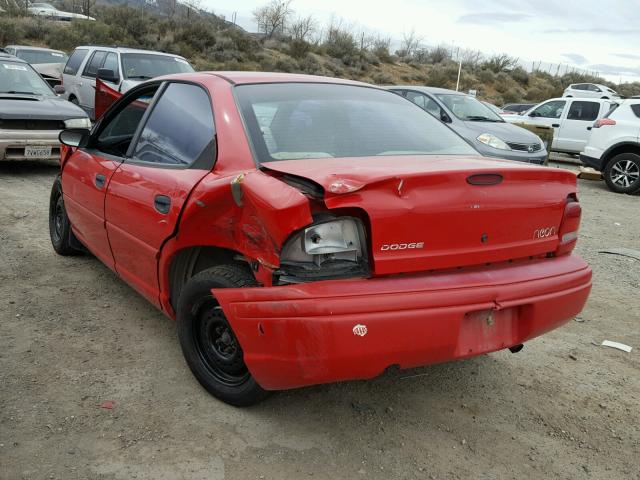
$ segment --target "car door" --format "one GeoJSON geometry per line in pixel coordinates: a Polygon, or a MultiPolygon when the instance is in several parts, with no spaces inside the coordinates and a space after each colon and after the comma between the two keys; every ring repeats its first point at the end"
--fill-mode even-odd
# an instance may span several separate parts
{"type": "Polygon", "coordinates": [[[95,117],[94,115],[95,99],[95,84],[98,71],[102,66],[107,56],[108,52],[103,50],[95,50],[87,61],[83,70],[81,78],[78,84],[78,98],[80,106],[87,111],[92,121],[95,117]]]}
{"type": "Polygon", "coordinates": [[[76,235],[87,248],[110,268],[114,268],[114,261],[107,235],[104,212],[106,191],[113,174],[121,163],[148,106],[154,93],[160,87],[156,86],[128,97],[103,120],[92,134],[86,147],[76,149],[63,164],[62,177],[63,192],[66,210],[76,235]]]}
{"type": "Polygon", "coordinates": [[[215,133],[211,100],[206,90],[200,86],[191,83],[171,82],[164,85],[134,143],[130,148],[127,157],[114,174],[109,184],[105,205],[106,226],[117,272],[126,281],[152,302],[159,306],[159,290],[157,264],[160,250],[165,240],[172,236],[176,228],[180,213],[191,191],[204,176],[212,169],[215,157],[215,133]]]}
{"type": "Polygon", "coordinates": [[[567,101],[563,99],[564,100],[551,100],[543,103],[529,112],[528,116],[526,118],[526,123],[533,123],[533,124],[546,126],[554,128],[554,138],[552,146],[552,149],[557,148],[558,134],[563,116],[566,109],[567,101]]]}
{"type": "Polygon", "coordinates": [[[562,121],[558,134],[557,142],[553,142],[558,150],[580,153],[586,145],[590,135],[592,126],[594,122],[599,116],[600,109],[604,106],[603,102],[592,100],[571,99],[569,103],[566,115],[562,121]]]}

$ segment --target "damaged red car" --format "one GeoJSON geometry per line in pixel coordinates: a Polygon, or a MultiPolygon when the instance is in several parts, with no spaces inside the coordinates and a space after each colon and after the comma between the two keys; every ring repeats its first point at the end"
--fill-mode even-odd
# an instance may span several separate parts
{"type": "Polygon", "coordinates": [[[214,72],[163,77],[134,88],[113,104],[91,130],[74,129],[62,131],[61,171],[50,196],[50,232],[54,250],[63,256],[88,250],[168,316],[177,320],[181,346],[190,369],[208,392],[233,405],[252,405],[271,391],[344,380],[373,378],[391,367],[409,368],[507,349],[518,350],[524,342],[562,325],[582,310],[591,288],[591,269],[574,251],[581,214],[574,174],[567,171],[485,158],[445,125],[402,97],[366,84],[337,79],[285,74],[214,72]]]}

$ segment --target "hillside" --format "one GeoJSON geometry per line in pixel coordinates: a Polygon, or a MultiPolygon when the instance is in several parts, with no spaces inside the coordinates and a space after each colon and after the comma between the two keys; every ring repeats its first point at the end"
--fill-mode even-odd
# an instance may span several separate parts
{"type": "MultiPolygon", "coordinates": [[[[15,43],[42,46],[69,51],[79,44],[114,44],[167,51],[185,56],[199,70],[255,70],[305,73],[341,77],[379,84],[416,84],[455,88],[459,63],[452,60],[450,51],[444,47],[425,48],[407,38],[399,51],[391,52],[389,39],[356,33],[341,24],[319,27],[310,17],[293,19],[282,25],[262,25],[262,34],[250,34],[215,15],[171,0],[161,0],[151,3],[141,0],[134,0],[128,5],[116,5],[114,0],[105,0],[97,5],[88,0],[74,4],[85,4],[89,1],[90,13],[97,21],[54,22],[24,15],[19,10],[9,9],[0,15],[0,45],[15,43]]],[[[460,90],[476,89],[480,97],[498,105],[510,102],[526,101],[537,102],[560,94],[569,83],[588,81],[607,84],[624,95],[640,95],[640,82],[615,85],[598,78],[574,73],[558,76],[538,71],[531,73],[516,65],[516,60],[504,55],[486,58],[477,52],[464,52],[460,90]]],[[[70,0],[56,4],[62,9],[74,8],[70,0]]]]}

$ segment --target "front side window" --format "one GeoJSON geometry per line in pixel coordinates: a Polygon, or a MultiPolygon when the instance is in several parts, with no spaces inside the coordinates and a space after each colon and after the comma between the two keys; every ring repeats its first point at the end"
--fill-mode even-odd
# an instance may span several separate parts
{"type": "Polygon", "coordinates": [[[543,104],[538,107],[531,112],[531,116],[536,117],[549,118],[553,118],[557,119],[561,117],[566,103],[565,101],[558,100],[556,101],[551,101],[543,104]]]}
{"type": "Polygon", "coordinates": [[[437,98],[458,118],[465,121],[481,121],[504,122],[502,118],[476,99],[467,95],[455,94],[436,94],[437,98]]]}
{"type": "Polygon", "coordinates": [[[190,84],[170,83],[155,105],[138,140],[133,156],[136,160],[157,164],[211,168],[215,153],[215,132],[211,102],[206,92],[200,87],[190,84]]]}
{"type": "Polygon", "coordinates": [[[107,52],[103,51],[95,51],[87,65],[84,70],[83,76],[90,77],[96,77],[99,69],[100,69],[105,59],[107,52]]]}
{"type": "Polygon", "coordinates": [[[138,53],[122,53],[122,58],[123,74],[125,78],[141,80],[153,78],[159,76],[172,74],[193,72],[193,69],[187,61],[181,58],[167,55],[138,53]]]}
{"type": "Polygon", "coordinates": [[[574,101],[571,105],[568,112],[567,117],[568,120],[572,120],[591,121],[595,120],[598,116],[600,104],[596,102],[582,101],[574,101]]]}
{"type": "Polygon", "coordinates": [[[119,75],[118,61],[117,54],[113,52],[109,52],[106,56],[103,66],[100,68],[111,70],[116,76],[119,75]]]}
{"type": "Polygon", "coordinates": [[[476,151],[461,138],[438,120],[392,92],[366,87],[335,84],[293,83],[241,85],[235,88],[237,101],[246,125],[249,138],[259,162],[313,158],[440,154],[445,155],[456,154],[477,155],[476,151]]]}
{"type": "Polygon", "coordinates": [[[65,67],[63,73],[71,75],[75,75],[87,54],[89,50],[83,49],[76,49],[69,58],[65,67]]]}
{"type": "Polygon", "coordinates": [[[143,90],[137,95],[133,97],[126,103],[117,107],[116,113],[111,117],[106,119],[106,123],[100,125],[95,147],[102,152],[120,157],[125,156],[141,121],[153,98],[159,87],[156,85],[143,90]]]}
{"type": "Polygon", "coordinates": [[[5,61],[0,61],[0,93],[27,94],[49,96],[56,96],[46,82],[26,63],[5,61]]]}

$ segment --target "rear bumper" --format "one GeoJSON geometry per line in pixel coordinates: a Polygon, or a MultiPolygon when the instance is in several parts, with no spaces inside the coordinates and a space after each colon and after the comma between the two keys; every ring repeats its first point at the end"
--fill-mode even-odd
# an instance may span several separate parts
{"type": "Polygon", "coordinates": [[[54,160],[58,160],[60,156],[60,145],[58,137],[60,130],[5,130],[0,132],[0,161],[5,160],[33,160],[37,159],[54,160]],[[40,158],[29,158],[25,157],[25,146],[51,146],[51,153],[49,156],[40,158]]]}
{"type": "Polygon", "coordinates": [[[587,155],[583,154],[580,154],[580,162],[599,171],[603,170],[602,169],[602,159],[587,155]]]}
{"type": "Polygon", "coordinates": [[[364,279],[327,281],[276,287],[213,290],[241,344],[247,366],[258,383],[265,389],[276,390],[344,380],[373,378],[392,365],[408,368],[477,355],[517,345],[560,326],[582,310],[591,288],[591,269],[577,254],[563,257],[536,260],[464,271],[364,279]]]}

